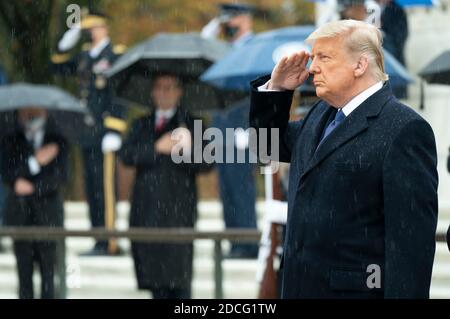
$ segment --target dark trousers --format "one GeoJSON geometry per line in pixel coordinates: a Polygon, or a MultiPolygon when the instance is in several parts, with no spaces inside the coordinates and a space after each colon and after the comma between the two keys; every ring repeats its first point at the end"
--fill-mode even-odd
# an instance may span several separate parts
{"type": "MultiPolygon", "coordinates": [[[[34,298],[33,283],[33,274],[35,262],[39,266],[41,277],[41,298],[54,298],[54,276],[56,261],[56,242],[48,241],[30,241],[16,240],[14,243],[14,251],[16,259],[19,284],[19,297],[22,299],[29,299],[34,298]]],[[[5,224],[9,226],[20,227],[20,226],[47,227],[62,227],[64,214],[63,211],[63,203],[59,195],[56,193],[51,195],[39,197],[34,196],[26,197],[18,197],[12,194],[8,195],[5,208],[5,224]]]]}
{"type": "MultiPolygon", "coordinates": [[[[100,145],[97,147],[84,148],[82,151],[84,166],[85,192],[86,197],[89,208],[89,214],[92,227],[105,227],[105,210],[104,187],[104,180],[103,167],[104,157],[100,145]]],[[[107,241],[98,241],[98,244],[107,245],[107,241]]]]}
{"type": "Polygon", "coordinates": [[[56,242],[37,242],[15,241],[14,244],[14,252],[16,257],[19,282],[19,299],[34,299],[33,280],[34,263],[38,263],[41,276],[41,299],[54,299],[54,272],[56,261],[56,242]]]}
{"type": "MultiPolygon", "coordinates": [[[[223,205],[223,212],[226,228],[257,228],[256,213],[255,202],[256,204],[256,190],[255,186],[254,169],[254,165],[236,164],[218,164],[221,201],[223,205]]],[[[256,252],[258,248],[256,244],[233,243],[232,250],[243,250],[250,253],[256,252]]]]}
{"type": "MultiPolygon", "coordinates": [[[[0,226],[4,225],[3,224],[3,212],[5,203],[6,193],[7,190],[1,182],[0,183],[0,226]]],[[[0,239],[1,241],[1,237],[0,239]]]]}
{"type": "MultiPolygon", "coordinates": [[[[0,180],[0,227],[4,226],[3,225],[3,214],[5,198],[5,192],[6,190],[4,186],[0,180]]],[[[0,252],[3,251],[2,240],[2,238],[0,238],[0,252]]]]}
{"type": "Polygon", "coordinates": [[[159,289],[155,289],[151,290],[153,297],[153,299],[191,299],[191,289],[187,288],[186,289],[182,288],[157,288],[159,289]]]}

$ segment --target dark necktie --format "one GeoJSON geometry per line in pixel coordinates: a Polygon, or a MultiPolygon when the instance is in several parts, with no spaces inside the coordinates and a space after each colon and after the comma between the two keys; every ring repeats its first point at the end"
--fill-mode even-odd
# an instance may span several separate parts
{"type": "Polygon", "coordinates": [[[160,133],[165,127],[167,123],[167,119],[163,116],[160,116],[157,121],[155,128],[156,133],[160,133]]]}
{"type": "Polygon", "coordinates": [[[329,123],[324,132],[318,146],[319,147],[328,135],[343,121],[346,117],[343,111],[342,110],[338,110],[333,121],[329,123]]]}

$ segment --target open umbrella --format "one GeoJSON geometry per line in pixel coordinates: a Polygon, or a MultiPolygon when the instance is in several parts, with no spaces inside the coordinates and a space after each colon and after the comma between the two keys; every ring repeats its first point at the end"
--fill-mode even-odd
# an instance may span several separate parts
{"type": "MultiPolygon", "coordinates": [[[[275,65],[282,57],[302,50],[311,51],[311,48],[303,41],[315,30],[315,26],[296,26],[278,29],[258,34],[243,46],[233,51],[206,71],[201,77],[202,80],[215,86],[222,89],[237,90],[248,90],[250,81],[258,77],[266,74],[270,74],[275,65]]],[[[392,87],[408,84],[413,82],[413,78],[403,66],[388,52],[384,50],[386,72],[390,77],[390,82],[392,87]]],[[[315,91],[310,81],[307,81],[304,85],[299,88],[301,92],[308,92],[315,91]]]]}
{"type": "MultiPolygon", "coordinates": [[[[277,62],[284,56],[302,50],[310,51],[310,47],[303,42],[314,30],[315,26],[300,26],[296,27],[289,27],[265,32],[255,35],[252,39],[242,46],[232,51],[225,57],[216,63],[205,72],[201,77],[202,80],[221,89],[248,91],[250,87],[249,82],[258,77],[270,73],[277,62]]],[[[313,86],[309,85],[304,88],[310,91],[313,86]]]]}
{"type": "Polygon", "coordinates": [[[152,77],[155,73],[170,73],[179,76],[183,82],[184,94],[181,104],[187,109],[194,111],[218,108],[222,108],[224,103],[220,94],[219,90],[198,80],[199,76],[214,62],[222,58],[229,49],[229,45],[225,42],[212,39],[204,39],[197,33],[161,33],[148,39],[132,48],[118,59],[107,73],[111,80],[118,98],[144,105],[151,106],[150,95],[150,89],[152,77]]]}
{"type": "MultiPolygon", "coordinates": [[[[435,84],[450,85],[450,50],[449,50],[442,53],[425,66],[418,74],[425,81],[430,84],[435,84]]],[[[424,84],[425,83],[421,82],[420,93],[420,109],[424,109],[425,97],[425,91],[424,84]]]]}
{"type": "Polygon", "coordinates": [[[429,7],[439,3],[439,1],[437,0],[395,0],[395,2],[399,5],[403,7],[415,7],[420,6],[425,7],[429,7]]]}
{"type": "MultiPolygon", "coordinates": [[[[394,0],[397,4],[403,7],[420,7],[418,6],[424,7],[428,7],[439,4],[439,0],[394,0]]],[[[325,2],[325,0],[308,0],[308,2],[325,2]]]]}
{"type": "Polygon", "coordinates": [[[52,118],[58,132],[68,139],[72,141],[81,143],[91,132],[90,131],[94,124],[94,120],[86,108],[81,103],[81,102],[66,92],[54,86],[46,85],[38,85],[23,83],[0,86],[0,136],[3,136],[15,130],[17,126],[15,111],[21,109],[33,107],[45,109],[49,111],[49,118],[52,118]]]}
{"type": "Polygon", "coordinates": [[[450,50],[449,50],[442,53],[425,66],[419,73],[419,76],[423,78],[424,80],[430,84],[439,84],[450,85],[450,50]]]}

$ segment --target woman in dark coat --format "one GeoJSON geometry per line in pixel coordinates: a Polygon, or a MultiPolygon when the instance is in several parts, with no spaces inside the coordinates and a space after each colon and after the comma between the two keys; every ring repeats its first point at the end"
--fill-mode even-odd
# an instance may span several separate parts
{"type": "MultiPolygon", "coordinates": [[[[153,81],[152,96],[157,111],[135,121],[127,138],[120,152],[120,156],[125,165],[136,167],[136,176],[132,198],[130,217],[130,227],[156,227],[169,228],[186,227],[190,228],[194,227],[197,216],[197,205],[196,174],[210,168],[207,164],[191,164],[183,163],[177,164],[171,159],[170,151],[175,142],[170,139],[171,132],[181,126],[186,127],[193,134],[194,120],[182,108],[177,107],[182,94],[182,90],[176,77],[169,75],[162,75],[153,81]]],[[[132,242],[132,252],[139,289],[149,289],[152,293],[154,298],[191,298],[191,292],[193,249],[193,243],[152,243],[132,242]]]]}

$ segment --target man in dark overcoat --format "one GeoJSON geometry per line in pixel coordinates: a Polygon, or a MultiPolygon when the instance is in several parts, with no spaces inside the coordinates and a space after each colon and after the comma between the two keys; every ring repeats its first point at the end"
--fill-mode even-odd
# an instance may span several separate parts
{"type": "MultiPolygon", "coordinates": [[[[45,110],[39,109],[26,109],[18,111],[18,130],[2,139],[0,149],[2,153],[1,164],[2,181],[9,187],[5,205],[5,225],[13,227],[25,226],[30,227],[63,227],[64,210],[61,189],[67,178],[67,144],[65,140],[55,129],[45,110]]],[[[55,297],[54,277],[56,260],[56,241],[35,241],[15,240],[13,245],[16,259],[19,282],[19,299],[34,299],[33,282],[33,271],[35,262],[39,265],[41,277],[41,298],[49,299],[55,297]]]]}
{"type": "Polygon", "coordinates": [[[308,41],[313,44],[311,55],[303,51],[281,60],[274,69],[271,75],[253,82],[250,122],[255,129],[274,128],[279,130],[279,154],[272,150],[272,158],[291,163],[289,182],[287,227],[284,245],[282,297],[287,298],[428,298],[434,257],[438,206],[437,189],[438,183],[436,147],[433,131],[429,124],[412,109],[400,103],[392,94],[384,68],[380,30],[369,24],[352,19],[326,23],[308,37],[308,41]],[[310,72],[313,76],[317,96],[322,100],[314,105],[304,120],[288,123],[293,90],[305,81],[310,72]],[[308,70],[306,66],[311,56],[312,61],[308,70]]]}
{"type": "MultiPolygon", "coordinates": [[[[176,143],[171,136],[173,131],[181,127],[192,133],[186,137],[188,152],[192,147],[192,140],[194,125],[194,119],[182,107],[179,103],[183,93],[182,87],[177,77],[169,74],[160,74],[154,78],[151,90],[151,97],[156,110],[149,115],[135,120],[119,154],[125,165],[136,167],[136,175],[131,202],[130,227],[158,227],[167,228],[186,227],[191,228],[195,226],[197,215],[197,194],[196,177],[199,172],[209,169],[210,165],[203,163],[177,163],[172,159],[171,152],[176,143]]],[[[132,242],[132,252],[139,289],[148,289],[152,292],[153,298],[191,298],[191,292],[193,249],[193,243],[152,243],[132,242]]]]}

